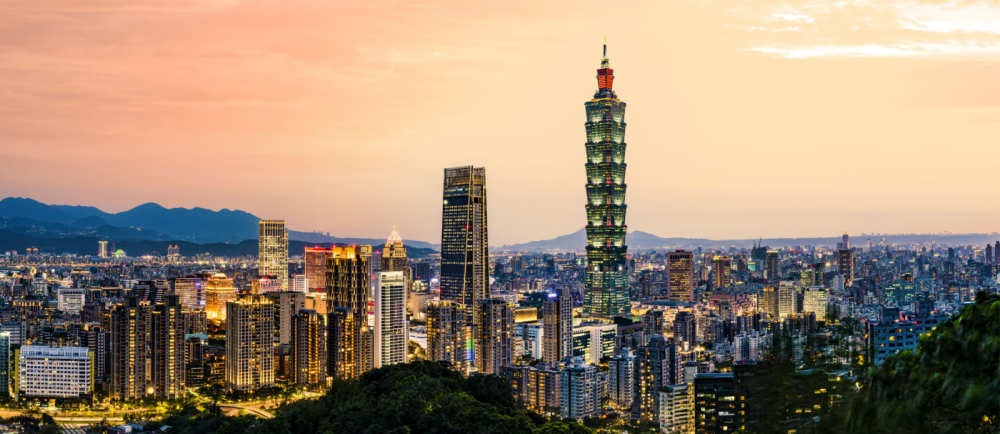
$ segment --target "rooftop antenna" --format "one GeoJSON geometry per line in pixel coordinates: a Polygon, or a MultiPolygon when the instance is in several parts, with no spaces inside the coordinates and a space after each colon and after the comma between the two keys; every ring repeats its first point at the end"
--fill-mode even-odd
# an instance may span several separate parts
{"type": "Polygon", "coordinates": [[[608,57],[606,55],[607,48],[606,43],[606,36],[605,34],[604,39],[603,54],[603,58],[604,58],[608,57]]]}

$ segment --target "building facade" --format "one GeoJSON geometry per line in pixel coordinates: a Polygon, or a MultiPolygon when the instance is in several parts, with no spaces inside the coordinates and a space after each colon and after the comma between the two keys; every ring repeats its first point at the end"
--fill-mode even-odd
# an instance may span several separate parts
{"type": "Polygon", "coordinates": [[[475,365],[480,374],[499,374],[500,367],[512,364],[514,357],[513,335],[515,322],[514,317],[514,308],[503,299],[493,298],[480,300],[479,317],[476,333],[478,333],[477,339],[475,365]]]}
{"type": "Polygon", "coordinates": [[[273,342],[274,328],[274,305],[267,297],[260,295],[245,295],[227,303],[226,328],[226,357],[225,388],[230,391],[250,391],[273,386],[275,382],[275,375],[273,342]]]}
{"type": "Polygon", "coordinates": [[[288,291],[288,236],[284,220],[259,220],[259,244],[258,267],[258,276],[273,276],[282,282],[282,290],[288,291]]]}
{"type": "Polygon", "coordinates": [[[378,278],[374,291],[375,322],[374,327],[374,367],[377,368],[394,364],[407,362],[409,335],[407,317],[407,280],[405,271],[383,271],[378,274],[378,278]]]}
{"type": "Polygon", "coordinates": [[[325,337],[326,328],[322,317],[316,311],[309,309],[302,309],[293,317],[292,324],[291,354],[292,358],[292,381],[296,384],[306,386],[318,384],[325,384],[327,359],[326,354],[327,347],[325,337]]]}
{"type": "Polygon", "coordinates": [[[568,288],[563,287],[549,294],[547,299],[543,302],[543,330],[542,339],[544,349],[543,360],[548,363],[553,364],[573,355],[573,331],[572,314],[573,302],[568,288]]]}
{"type": "Polygon", "coordinates": [[[489,298],[489,266],[487,216],[487,193],[485,175],[485,168],[467,167],[446,168],[444,172],[440,285],[441,292],[440,299],[456,301],[473,310],[467,319],[473,321],[478,319],[476,312],[480,306],[480,300],[489,298]]]}
{"type": "Polygon", "coordinates": [[[445,361],[450,363],[454,369],[464,373],[468,372],[469,364],[474,359],[472,338],[465,316],[469,314],[464,304],[448,300],[428,300],[427,305],[427,338],[428,346],[427,353],[430,360],[435,361],[445,361]]]}

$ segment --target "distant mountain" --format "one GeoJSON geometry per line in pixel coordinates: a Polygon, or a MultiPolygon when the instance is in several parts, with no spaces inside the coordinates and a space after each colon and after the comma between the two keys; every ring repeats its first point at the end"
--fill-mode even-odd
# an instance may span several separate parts
{"type": "MultiPolygon", "coordinates": [[[[109,249],[122,250],[132,257],[154,254],[162,256],[166,254],[168,245],[177,245],[182,256],[192,256],[198,254],[210,254],[214,256],[258,256],[258,243],[255,238],[237,243],[208,243],[202,244],[175,240],[165,241],[143,240],[122,240],[113,242],[109,249]]],[[[14,250],[22,254],[26,248],[37,248],[40,252],[54,254],[71,253],[90,256],[97,255],[98,241],[108,239],[103,237],[42,238],[0,229],[0,252],[14,250]]],[[[289,241],[289,253],[293,256],[303,254],[305,246],[331,247],[335,243],[308,243],[300,241],[289,241]]],[[[409,258],[418,259],[437,252],[432,249],[407,246],[407,254],[409,258]]]]}
{"type": "MultiPolygon", "coordinates": [[[[99,236],[111,239],[164,241],[169,240],[178,240],[202,244],[223,243],[235,244],[258,238],[258,217],[244,211],[223,209],[218,212],[202,208],[175,208],[169,209],[155,203],[147,203],[119,213],[108,213],[92,206],[48,205],[29,198],[9,198],[0,200],[0,219],[8,218],[0,223],[0,228],[37,237],[99,236]]],[[[330,243],[384,245],[384,239],[354,238],[340,238],[317,233],[289,230],[290,241],[319,244],[330,243]]],[[[438,245],[420,241],[403,241],[410,247],[436,250],[438,245]]]]}
{"type": "MultiPolygon", "coordinates": [[[[842,237],[788,238],[740,239],[716,240],[697,238],[663,238],[646,232],[634,231],[627,234],[626,243],[630,250],[647,250],[683,248],[692,249],[699,247],[710,248],[727,248],[733,246],[740,248],[750,248],[756,243],[765,246],[775,247],[790,246],[816,246],[835,247],[838,242],[842,241],[842,237]]],[[[956,234],[942,235],[922,234],[879,236],[878,241],[885,237],[886,243],[927,242],[936,242],[942,245],[983,245],[994,242],[1000,234],[956,234]]],[[[551,239],[511,245],[506,245],[493,249],[497,251],[517,252],[522,251],[572,251],[585,249],[586,243],[586,235],[585,228],[571,234],[551,239]]],[[[852,245],[867,245],[867,238],[852,237],[852,245]]]]}

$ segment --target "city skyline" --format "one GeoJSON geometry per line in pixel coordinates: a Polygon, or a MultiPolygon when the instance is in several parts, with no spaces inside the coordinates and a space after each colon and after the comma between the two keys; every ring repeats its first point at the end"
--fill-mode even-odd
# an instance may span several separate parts
{"type": "Polygon", "coordinates": [[[14,38],[2,49],[10,69],[0,80],[11,91],[0,126],[4,157],[14,163],[0,177],[6,195],[31,197],[46,203],[94,205],[112,213],[151,201],[167,206],[242,209],[266,219],[283,219],[295,230],[377,238],[395,223],[413,240],[438,240],[440,169],[468,164],[490,169],[494,245],[513,244],[573,233],[587,223],[579,210],[587,198],[577,182],[584,170],[579,94],[592,88],[603,35],[619,72],[616,83],[631,105],[629,228],[659,235],[720,239],[764,236],[805,237],[850,233],[994,232],[999,211],[992,165],[1000,155],[995,139],[999,102],[997,8],[982,4],[751,4],[738,6],[637,3],[608,9],[594,5],[408,5],[405,19],[390,5],[348,6],[301,3],[251,4],[236,1],[207,5],[108,4],[84,9],[68,3],[13,3],[0,22],[12,31],[45,35],[35,39],[14,38]],[[408,214],[404,222],[377,199],[391,191],[408,214]],[[338,185],[342,176],[371,178],[347,190],[338,185]],[[154,159],[163,182],[149,182],[149,159],[154,159]],[[336,211],[345,207],[368,210],[366,219],[336,211]],[[328,22],[344,24],[333,32],[328,22]]]}

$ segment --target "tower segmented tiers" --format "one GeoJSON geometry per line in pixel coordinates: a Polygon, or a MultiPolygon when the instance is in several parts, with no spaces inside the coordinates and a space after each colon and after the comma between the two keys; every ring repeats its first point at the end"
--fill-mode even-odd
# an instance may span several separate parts
{"type": "Polygon", "coordinates": [[[630,310],[627,275],[625,238],[627,227],[625,223],[626,209],[625,200],[626,186],[624,182],[626,167],[624,161],[626,145],[624,141],[625,128],[624,115],[626,104],[618,99],[613,89],[613,71],[609,66],[605,45],[601,68],[597,70],[598,89],[593,99],[585,103],[587,140],[586,147],[587,201],[587,271],[584,298],[584,314],[592,317],[609,318],[630,310]]]}

